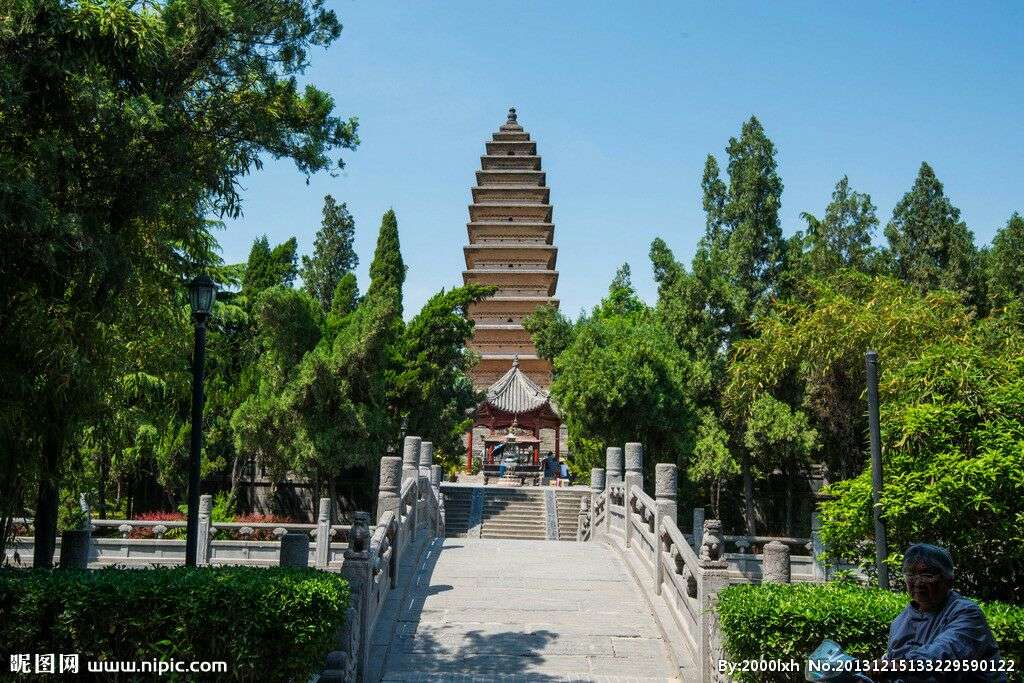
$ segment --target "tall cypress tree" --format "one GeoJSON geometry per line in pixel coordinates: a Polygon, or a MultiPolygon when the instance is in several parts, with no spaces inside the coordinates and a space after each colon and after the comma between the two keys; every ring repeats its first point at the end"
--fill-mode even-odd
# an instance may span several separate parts
{"type": "Polygon", "coordinates": [[[331,310],[332,299],[338,283],[345,274],[354,270],[358,263],[358,258],[353,247],[355,225],[354,220],[348,211],[345,203],[339,203],[329,194],[324,197],[321,226],[315,237],[313,256],[303,256],[301,273],[305,288],[321,305],[325,311],[331,310]]]}
{"type": "Polygon", "coordinates": [[[400,318],[402,313],[402,293],[406,272],[406,267],[401,256],[397,219],[393,209],[389,209],[383,216],[373,260],[369,269],[370,282],[366,295],[367,299],[387,297],[394,301],[400,318]]]}
{"type": "Polygon", "coordinates": [[[979,305],[982,294],[982,282],[979,257],[972,233],[960,218],[960,212],[945,195],[943,186],[929,165],[923,161],[912,189],[904,195],[894,209],[892,218],[885,230],[898,277],[922,292],[940,288],[963,293],[968,302],[979,305]]]}

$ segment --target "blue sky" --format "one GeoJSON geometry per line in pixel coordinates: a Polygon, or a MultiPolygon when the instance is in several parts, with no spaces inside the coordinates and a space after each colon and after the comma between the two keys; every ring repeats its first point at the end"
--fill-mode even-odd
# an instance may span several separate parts
{"type": "Polygon", "coordinates": [[[1024,98],[1024,2],[779,3],[433,2],[360,2],[333,3],[345,29],[331,49],[313,52],[307,78],[334,96],[338,114],[359,116],[360,147],[344,154],[347,166],[341,177],[314,176],[308,184],[289,161],[273,162],[244,180],[244,217],[229,221],[219,237],[227,262],[244,260],[254,237],[266,233],[274,244],[296,235],[303,253],[311,250],[325,192],[347,203],[356,220],[360,287],[364,290],[381,214],[392,206],[398,215],[403,254],[409,269],[405,291],[406,317],[416,312],[433,292],[460,284],[471,188],[484,143],[514,105],[543,158],[553,202],[562,310],[572,315],[602,298],[618,264],[630,262],[638,292],[651,303],[657,298],[647,254],[651,239],[660,235],[687,264],[704,227],[699,182],[706,154],[721,156],[728,139],[752,113],[759,118],[776,146],[784,190],[781,216],[786,235],[803,228],[800,212],[822,213],[837,178],[847,173],[853,188],[871,194],[884,225],[924,159],[931,164],[978,241],[986,244],[1015,210],[1024,212],[1024,98]]]}

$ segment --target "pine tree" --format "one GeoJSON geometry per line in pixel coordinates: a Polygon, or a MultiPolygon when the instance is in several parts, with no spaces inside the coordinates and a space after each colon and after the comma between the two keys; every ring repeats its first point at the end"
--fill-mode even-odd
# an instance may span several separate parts
{"type": "Polygon", "coordinates": [[[395,302],[397,311],[400,319],[402,312],[402,290],[405,278],[406,268],[401,255],[397,219],[394,210],[390,209],[383,215],[374,257],[369,270],[370,282],[366,295],[367,299],[386,297],[395,302]]]}
{"type": "Polygon", "coordinates": [[[928,163],[922,163],[913,187],[894,208],[893,215],[885,230],[898,277],[922,292],[942,288],[961,293],[967,301],[976,305],[980,303],[982,284],[978,252],[974,244],[973,234],[961,219],[959,211],[944,194],[943,186],[928,163]]]}
{"type": "Polygon", "coordinates": [[[301,273],[305,288],[321,305],[325,311],[331,310],[333,297],[338,283],[346,273],[353,271],[358,264],[358,258],[353,248],[355,225],[354,220],[348,211],[345,203],[339,203],[329,194],[324,197],[321,226],[315,237],[313,256],[303,256],[301,273]]]}
{"type": "Polygon", "coordinates": [[[988,280],[990,297],[994,305],[1003,306],[1015,300],[1024,299],[1024,218],[1015,211],[1005,227],[999,230],[993,240],[992,248],[988,255],[988,280]]]}

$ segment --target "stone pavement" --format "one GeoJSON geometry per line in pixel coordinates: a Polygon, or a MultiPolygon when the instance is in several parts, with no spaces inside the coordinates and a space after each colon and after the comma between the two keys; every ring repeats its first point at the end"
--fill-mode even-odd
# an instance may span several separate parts
{"type": "Polygon", "coordinates": [[[670,661],[656,621],[629,571],[614,551],[600,543],[450,538],[436,540],[423,554],[403,598],[386,607],[373,641],[372,658],[386,681],[652,681],[677,680],[676,670],[670,661]]]}

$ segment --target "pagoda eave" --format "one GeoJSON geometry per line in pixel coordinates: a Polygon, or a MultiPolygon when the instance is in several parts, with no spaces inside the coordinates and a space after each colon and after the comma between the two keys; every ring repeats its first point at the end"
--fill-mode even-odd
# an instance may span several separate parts
{"type": "Polygon", "coordinates": [[[464,257],[468,269],[472,270],[480,268],[476,264],[483,260],[489,259],[494,261],[521,260],[549,270],[555,270],[557,259],[557,248],[549,245],[531,244],[473,244],[464,246],[464,257]]]}

